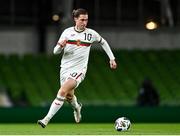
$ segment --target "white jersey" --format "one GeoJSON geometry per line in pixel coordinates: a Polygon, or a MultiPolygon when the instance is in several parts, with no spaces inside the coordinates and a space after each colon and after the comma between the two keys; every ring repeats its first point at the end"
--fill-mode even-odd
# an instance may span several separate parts
{"type": "Polygon", "coordinates": [[[91,29],[86,28],[85,30],[81,32],[77,32],[74,28],[75,27],[71,27],[66,29],[65,29],[60,38],[58,42],[59,42],[66,39],[67,41],[67,43],[65,47],[64,48],[64,53],[61,62],[61,68],[69,69],[70,68],[76,69],[81,69],[87,67],[88,61],[89,56],[90,48],[93,42],[100,42],[101,40],[101,36],[95,31],[91,29]]]}

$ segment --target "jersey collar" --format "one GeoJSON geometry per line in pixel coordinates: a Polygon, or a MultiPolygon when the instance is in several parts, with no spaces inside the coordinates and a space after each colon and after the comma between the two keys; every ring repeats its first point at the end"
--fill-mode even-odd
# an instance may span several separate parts
{"type": "Polygon", "coordinates": [[[74,25],[74,30],[79,33],[80,33],[86,30],[86,27],[85,29],[80,31],[76,30],[75,26],[74,25]]]}

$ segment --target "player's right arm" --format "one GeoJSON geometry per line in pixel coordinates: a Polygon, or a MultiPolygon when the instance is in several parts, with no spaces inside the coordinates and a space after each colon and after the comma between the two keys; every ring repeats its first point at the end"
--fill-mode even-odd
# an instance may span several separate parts
{"type": "Polygon", "coordinates": [[[66,31],[64,31],[61,35],[55,47],[54,48],[53,52],[54,54],[58,54],[61,53],[61,52],[66,45],[67,41],[66,35],[66,31]]]}
{"type": "Polygon", "coordinates": [[[61,53],[62,49],[65,47],[67,40],[65,40],[67,39],[63,40],[57,43],[57,44],[54,48],[53,52],[54,54],[58,54],[61,53]]]}

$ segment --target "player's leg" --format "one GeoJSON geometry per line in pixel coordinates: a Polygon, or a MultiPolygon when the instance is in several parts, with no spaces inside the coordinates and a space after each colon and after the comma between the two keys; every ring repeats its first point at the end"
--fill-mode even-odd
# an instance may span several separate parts
{"type": "MultiPolygon", "coordinates": [[[[66,97],[67,101],[69,101],[69,102],[72,106],[74,110],[74,116],[76,123],[79,123],[81,119],[81,112],[82,104],[80,103],[78,103],[76,96],[74,94],[74,90],[70,92],[69,92],[66,97]]],[[[74,71],[70,73],[70,78],[74,79],[76,82],[77,83],[75,88],[77,88],[82,81],[84,80],[86,71],[86,68],[84,68],[80,70],[75,71],[77,70],[74,70],[74,71]]]]}
{"type": "Polygon", "coordinates": [[[82,118],[81,113],[82,104],[78,102],[76,96],[74,94],[74,90],[72,91],[68,94],[67,93],[66,99],[72,106],[74,110],[74,116],[76,123],[79,123],[81,120],[81,116],[82,118]]]}
{"type": "Polygon", "coordinates": [[[47,125],[50,120],[57,112],[62,106],[64,104],[64,100],[65,100],[67,94],[73,90],[74,90],[74,89],[76,86],[76,81],[72,79],[68,79],[61,87],[58,92],[57,96],[54,101],[53,101],[51,105],[48,113],[42,120],[38,120],[38,124],[40,124],[43,128],[47,125]]]}
{"type": "Polygon", "coordinates": [[[67,94],[66,99],[72,106],[74,108],[78,107],[79,104],[78,103],[76,96],[74,94],[74,90],[73,90],[67,94]]]}

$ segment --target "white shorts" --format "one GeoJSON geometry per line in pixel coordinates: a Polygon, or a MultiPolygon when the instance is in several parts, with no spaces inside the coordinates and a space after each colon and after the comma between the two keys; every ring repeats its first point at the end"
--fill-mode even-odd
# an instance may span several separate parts
{"type": "Polygon", "coordinates": [[[76,89],[78,87],[80,83],[84,80],[86,72],[86,68],[84,68],[80,70],[78,69],[79,70],[75,69],[67,69],[69,70],[65,69],[61,69],[60,72],[60,84],[62,85],[70,78],[75,80],[77,84],[76,85],[76,89]]]}

